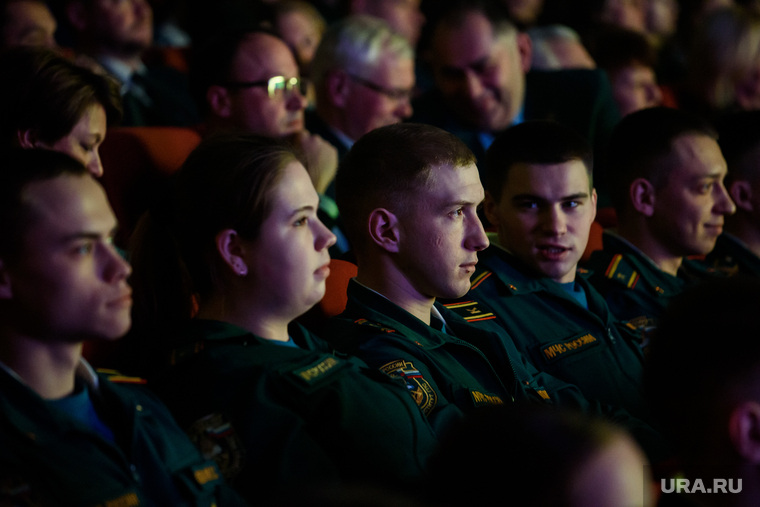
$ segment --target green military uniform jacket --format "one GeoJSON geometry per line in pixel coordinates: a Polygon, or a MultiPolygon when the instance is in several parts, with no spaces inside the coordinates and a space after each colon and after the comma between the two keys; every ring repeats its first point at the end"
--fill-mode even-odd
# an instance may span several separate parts
{"type": "Polygon", "coordinates": [[[188,429],[194,441],[219,463],[230,483],[251,503],[295,487],[307,487],[345,480],[380,480],[400,484],[418,478],[437,441],[427,421],[405,391],[404,385],[369,369],[355,358],[341,358],[329,352],[326,344],[298,325],[291,326],[290,333],[298,348],[280,344],[258,337],[239,327],[223,322],[195,319],[175,331],[182,344],[175,349],[172,364],[165,374],[154,379],[152,384],[181,424],[188,429]]]}
{"type": "Polygon", "coordinates": [[[600,294],[590,286],[581,272],[576,279],[585,292],[589,309],[584,308],[556,282],[528,274],[530,269],[508,252],[497,246],[492,246],[479,254],[478,266],[472,278],[471,290],[462,299],[444,305],[461,315],[474,325],[486,329],[506,329],[515,345],[538,369],[576,386],[588,397],[612,405],[622,407],[636,417],[648,419],[641,386],[643,355],[630,336],[625,339],[617,327],[617,323],[600,294]]]}
{"type": "Polygon", "coordinates": [[[625,425],[645,427],[641,430],[658,446],[660,437],[650,427],[631,417],[627,412],[586,399],[577,387],[536,370],[508,339],[499,338],[494,332],[477,328],[439,303],[434,306],[445,321],[446,333],[424,323],[384,297],[352,280],[348,288],[348,299],[345,311],[331,322],[331,341],[337,348],[359,356],[368,364],[392,376],[404,379],[412,395],[438,432],[445,432],[453,422],[481,407],[516,402],[550,403],[565,408],[576,409],[615,420],[625,425]]]}
{"type": "Polygon", "coordinates": [[[77,382],[86,384],[99,415],[114,433],[116,443],[109,441],[61,410],[50,405],[7,368],[0,368],[0,505],[59,506],[202,506],[245,505],[229,488],[225,489],[220,471],[213,462],[204,460],[162,404],[143,386],[113,383],[103,374],[96,374],[83,360],[77,373],[77,382]]]}
{"type": "Polygon", "coordinates": [[[718,237],[715,247],[711,253],[706,256],[705,263],[708,268],[712,269],[730,276],[736,275],[745,276],[760,277],[760,258],[753,252],[740,240],[734,236],[728,233],[724,233],[718,237]]]}
{"type": "Polygon", "coordinates": [[[685,259],[677,276],[673,276],[661,270],[639,250],[625,240],[615,234],[606,231],[603,235],[603,250],[594,252],[585,266],[594,272],[589,279],[592,285],[601,293],[613,314],[626,326],[636,333],[643,349],[646,348],[649,336],[656,327],[657,322],[672,299],[679,294],[688,286],[708,276],[707,269],[696,261],[685,259]]]}

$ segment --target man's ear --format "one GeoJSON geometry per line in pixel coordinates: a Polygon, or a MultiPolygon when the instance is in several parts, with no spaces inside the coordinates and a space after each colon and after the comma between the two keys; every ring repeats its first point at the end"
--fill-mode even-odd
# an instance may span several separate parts
{"type": "Polygon", "coordinates": [[[498,212],[498,204],[488,190],[485,193],[485,199],[483,205],[483,211],[485,216],[489,223],[493,226],[499,226],[500,222],[498,212]]]}
{"type": "Polygon", "coordinates": [[[598,196],[597,192],[595,188],[592,188],[591,195],[590,203],[593,209],[593,215],[592,219],[593,221],[596,217],[597,212],[598,208],[598,196]]]}
{"type": "Polygon", "coordinates": [[[36,133],[30,129],[22,130],[17,131],[17,138],[18,146],[25,149],[34,148],[39,146],[36,133]]]}
{"type": "Polygon", "coordinates": [[[383,208],[377,208],[370,213],[368,223],[370,236],[373,242],[383,249],[389,252],[398,252],[400,240],[399,221],[395,214],[383,208]]]}
{"type": "Polygon", "coordinates": [[[530,70],[532,59],[532,42],[529,35],[524,32],[518,32],[516,41],[520,59],[521,67],[524,73],[526,73],[530,70]]]}
{"type": "Polygon", "coordinates": [[[635,210],[647,217],[651,217],[653,215],[655,206],[655,188],[649,180],[642,178],[638,178],[632,182],[629,188],[629,197],[635,210]]]}
{"type": "Polygon", "coordinates": [[[7,300],[12,299],[12,289],[11,284],[10,277],[8,272],[4,261],[0,259],[0,299],[4,299],[7,300]]]}
{"type": "Polygon", "coordinates": [[[349,94],[349,82],[350,78],[346,72],[342,70],[333,70],[328,73],[325,80],[326,90],[330,101],[334,106],[341,107],[345,107],[347,102],[347,98],[349,94]]]}
{"type": "Polygon", "coordinates": [[[248,274],[248,267],[244,257],[245,249],[237,232],[233,229],[226,229],[219,232],[215,237],[217,251],[227,266],[231,269],[233,273],[239,276],[244,276],[248,274]]]}
{"type": "Polygon", "coordinates": [[[206,92],[206,100],[209,107],[215,116],[227,118],[232,114],[232,106],[228,89],[219,85],[211,85],[206,92]]]}
{"type": "Polygon", "coordinates": [[[746,212],[751,212],[753,208],[752,200],[753,196],[752,187],[749,181],[743,180],[738,180],[731,183],[728,190],[732,199],[738,208],[746,212]]]}
{"type": "Polygon", "coordinates": [[[760,464],[760,403],[753,401],[746,401],[735,407],[730,414],[728,424],[729,436],[736,451],[742,458],[748,462],[756,464],[760,464]]]}

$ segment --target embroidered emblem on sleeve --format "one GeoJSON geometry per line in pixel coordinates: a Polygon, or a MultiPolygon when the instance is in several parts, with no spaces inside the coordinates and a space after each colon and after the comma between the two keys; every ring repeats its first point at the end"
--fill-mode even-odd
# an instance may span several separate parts
{"type": "Polygon", "coordinates": [[[408,391],[425,415],[429,415],[435,407],[437,403],[437,394],[428,381],[424,378],[419,370],[410,362],[399,359],[386,364],[379,368],[381,371],[392,377],[404,380],[408,391]]]}
{"type": "MultiPolygon", "coordinates": [[[[244,450],[242,442],[232,426],[222,414],[215,413],[204,417],[195,422],[187,431],[188,435],[193,443],[198,447],[205,459],[212,460],[216,463],[226,480],[229,481],[238,475],[244,464],[244,450]]],[[[201,484],[210,480],[209,471],[202,468],[196,472],[196,479],[201,484]]]]}

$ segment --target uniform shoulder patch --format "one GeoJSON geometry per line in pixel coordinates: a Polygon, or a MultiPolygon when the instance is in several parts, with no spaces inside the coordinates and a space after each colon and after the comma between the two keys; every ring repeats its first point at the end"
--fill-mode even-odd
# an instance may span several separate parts
{"type": "MultiPolygon", "coordinates": [[[[198,420],[188,429],[187,433],[191,440],[200,451],[204,458],[215,462],[225,479],[229,481],[236,477],[244,466],[245,454],[242,442],[232,425],[222,413],[212,413],[198,420]]],[[[216,468],[208,464],[193,470],[195,480],[200,484],[215,480],[216,468]]]]}
{"type": "Polygon", "coordinates": [[[121,374],[118,370],[104,369],[97,369],[96,371],[106,376],[109,381],[113,383],[124,384],[146,384],[147,380],[143,378],[139,377],[128,376],[121,374]]]}
{"type": "Polygon", "coordinates": [[[605,277],[609,279],[617,282],[631,289],[635,288],[640,276],[636,270],[626,262],[622,254],[616,254],[613,257],[605,272],[605,277]]]}
{"type": "Polygon", "coordinates": [[[462,302],[446,303],[443,306],[452,311],[469,322],[474,322],[495,319],[496,317],[489,309],[484,308],[482,304],[475,301],[466,301],[462,302]]]}
{"type": "Polygon", "coordinates": [[[293,370],[292,373],[297,378],[309,385],[311,385],[330,375],[342,366],[342,361],[334,356],[326,356],[303,367],[293,370]]]}
{"type": "Polygon", "coordinates": [[[379,370],[393,378],[399,378],[405,382],[408,391],[412,396],[414,400],[426,416],[430,414],[437,404],[437,393],[412,362],[406,361],[402,359],[398,359],[388,363],[380,367],[379,370]]]}

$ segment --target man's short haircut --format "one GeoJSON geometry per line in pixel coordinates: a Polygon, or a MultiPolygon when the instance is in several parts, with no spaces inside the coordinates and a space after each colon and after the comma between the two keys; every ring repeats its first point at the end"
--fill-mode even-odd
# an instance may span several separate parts
{"type": "Polygon", "coordinates": [[[598,67],[612,75],[627,67],[638,64],[654,69],[657,61],[657,52],[647,36],[637,31],[617,26],[611,26],[600,27],[598,34],[594,36],[590,46],[590,51],[598,67]]]}
{"type": "Polygon", "coordinates": [[[358,140],[340,162],[336,178],[336,199],[349,241],[355,249],[360,249],[365,239],[369,214],[376,208],[385,208],[397,214],[404,214],[419,195],[419,190],[424,188],[433,177],[432,170],[440,166],[462,167],[476,164],[475,156],[464,143],[451,133],[430,125],[411,123],[401,123],[374,129],[358,140]]]}
{"type": "Polygon", "coordinates": [[[655,107],[637,111],[624,117],[614,128],[607,149],[605,173],[610,182],[610,198],[619,215],[630,206],[629,189],[632,182],[639,178],[643,178],[651,182],[656,189],[662,188],[666,183],[672,167],[669,157],[672,153],[674,140],[687,135],[699,135],[717,139],[717,133],[714,128],[708,121],[701,117],[686,111],[665,107],[655,107]]]}
{"type": "Polygon", "coordinates": [[[495,37],[508,36],[515,36],[518,32],[518,28],[510,16],[507,8],[502,2],[490,0],[437,0],[426,15],[427,19],[423,29],[420,41],[420,50],[429,49],[429,45],[438,27],[442,26],[455,28],[461,26],[468,14],[475,13],[481,14],[489,20],[495,37]]]}
{"type": "Polygon", "coordinates": [[[654,414],[658,417],[666,436],[672,438],[678,453],[688,462],[705,452],[704,445],[728,437],[716,432],[725,433],[729,411],[743,400],[760,402],[760,342],[757,338],[760,327],[753,318],[760,306],[760,279],[735,277],[711,280],[688,289],[674,299],[660,321],[651,343],[644,376],[644,386],[654,414]]]}
{"type": "Polygon", "coordinates": [[[375,17],[362,15],[353,15],[340,20],[330,26],[323,36],[311,64],[311,78],[318,90],[331,70],[338,69],[367,78],[366,73],[371,72],[385,55],[398,59],[414,59],[414,50],[406,38],[394,31],[386,21],[375,17]]]}
{"type": "Polygon", "coordinates": [[[760,175],[760,110],[749,110],[729,114],[716,125],[719,134],[718,142],[728,167],[728,173],[726,179],[727,183],[738,180],[755,181],[760,175]]]}
{"type": "Polygon", "coordinates": [[[532,120],[510,127],[496,137],[486,153],[485,187],[495,201],[499,202],[510,170],[517,164],[534,164],[543,165],[564,163],[573,160],[580,160],[586,168],[589,179],[590,190],[593,186],[593,152],[587,140],[574,130],[555,121],[543,120],[532,120]]]}
{"type": "Polygon", "coordinates": [[[34,212],[25,198],[25,191],[28,186],[34,183],[57,178],[64,175],[85,176],[90,174],[82,163],[65,154],[51,150],[14,148],[3,150],[0,159],[0,257],[5,260],[12,259],[19,254],[24,234],[34,219],[34,212]]]}
{"type": "Polygon", "coordinates": [[[206,98],[207,90],[213,85],[222,85],[230,80],[234,63],[241,45],[249,36],[256,34],[265,34],[280,40],[287,46],[280,36],[270,28],[263,26],[258,26],[215,33],[196,44],[192,53],[189,70],[189,84],[191,93],[200,113],[207,112],[209,107],[206,98]]]}

